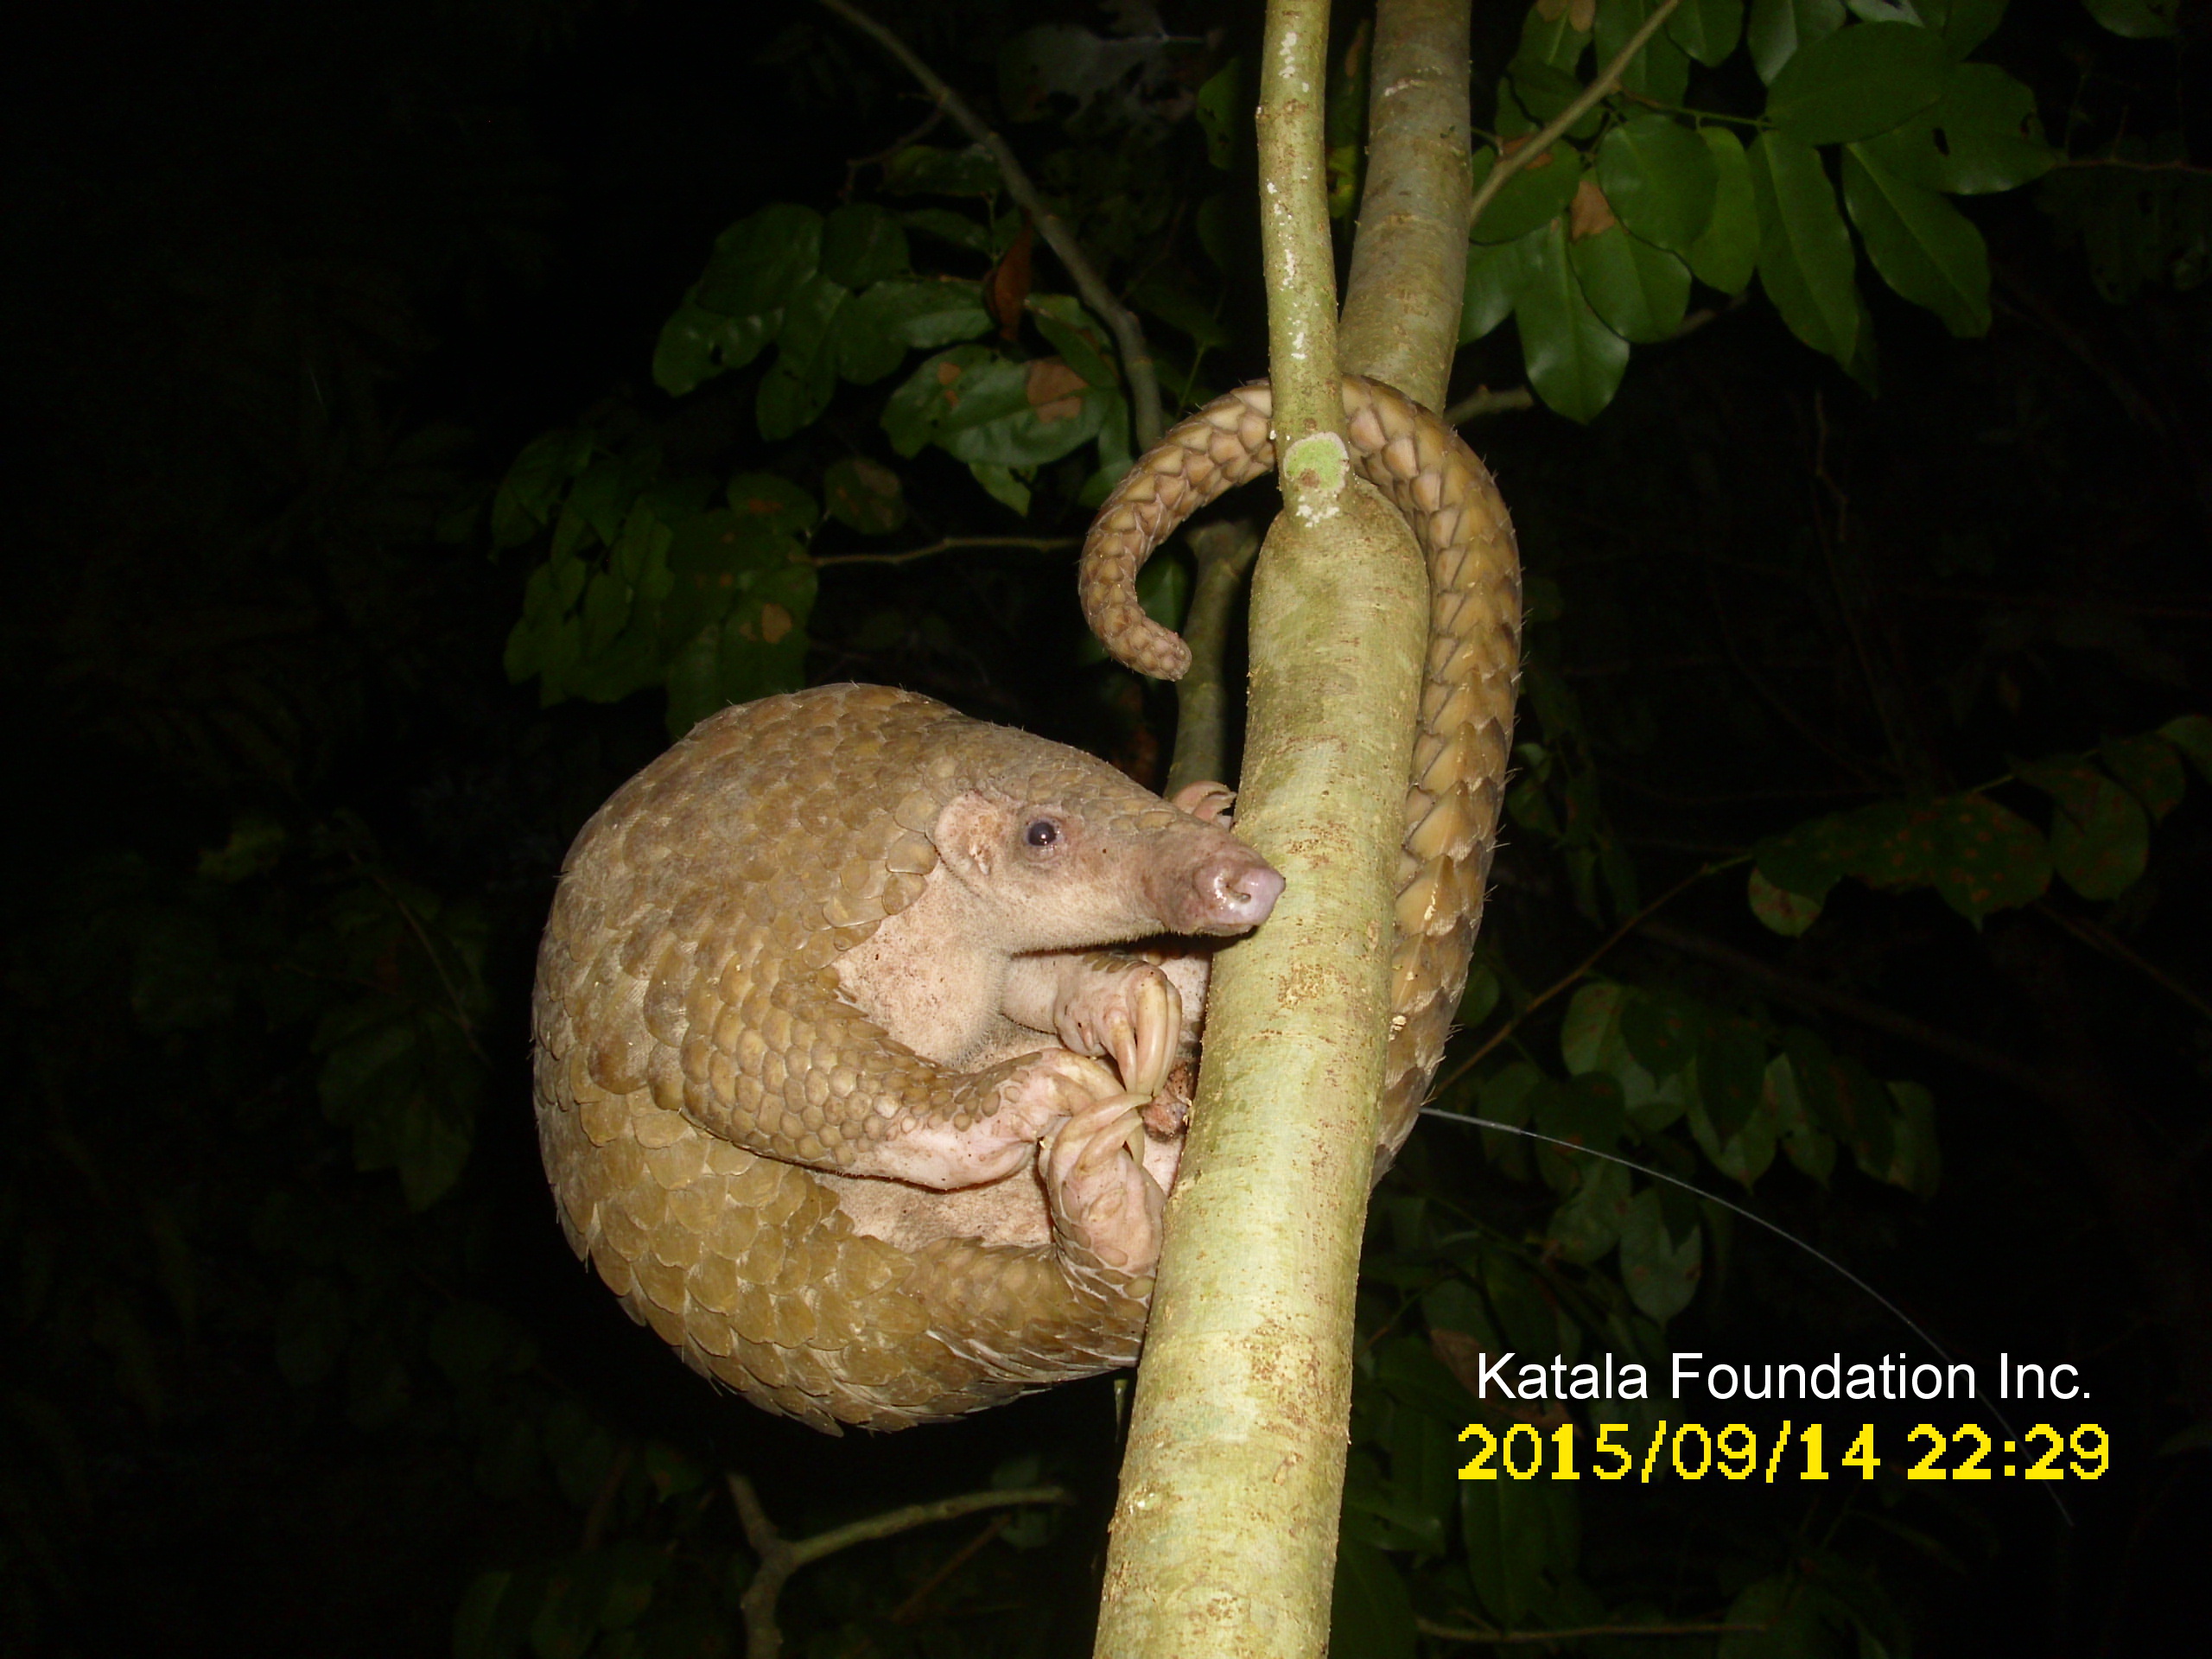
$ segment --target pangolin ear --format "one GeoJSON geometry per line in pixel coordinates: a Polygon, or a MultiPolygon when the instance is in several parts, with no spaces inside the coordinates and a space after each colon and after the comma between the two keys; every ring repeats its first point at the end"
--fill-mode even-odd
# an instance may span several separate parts
{"type": "Polygon", "coordinates": [[[981,791],[969,789],[953,797],[938,815],[931,838],[946,864],[959,876],[971,881],[986,881],[991,877],[1005,838],[1008,817],[1008,806],[981,791]]]}

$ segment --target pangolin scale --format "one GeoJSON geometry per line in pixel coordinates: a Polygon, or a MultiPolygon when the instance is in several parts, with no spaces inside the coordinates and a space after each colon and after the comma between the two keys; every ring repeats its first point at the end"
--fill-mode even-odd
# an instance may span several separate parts
{"type": "MultiPolygon", "coordinates": [[[[542,1148],[565,1233],[623,1302],[695,1367],[764,1407],[834,1433],[842,1422],[884,1429],[948,1418],[1135,1359],[1156,1256],[1159,1188],[1173,1179],[1175,1153],[1135,1127],[1180,1026],[1162,976],[1202,998],[1203,961],[1094,952],[1155,932],[1233,933],[1264,914],[1281,880],[1217,826],[1157,800],[1090,758],[884,688],[842,685],[765,700],[711,716],[607,803],[571,849],[541,952],[534,1005],[535,1090],[542,1148]],[[964,972],[1048,977],[1044,991],[990,988],[988,1016],[960,1023],[910,971],[946,906],[965,925],[981,893],[1037,849],[1033,807],[1046,802],[1063,831],[1040,855],[1084,859],[1096,903],[1022,900],[990,921],[964,972]]],[[[1345,377],[1346,423],[1357,466],[1407,513],[1432,570],[1432,633],[1408,804],[1393,978],[1393,1028],[1378,1172],[1409,1132],[1462,989],[1497,822],[1517,667],[1518,569],[1510,524],[1485,469],[1450,429],[1387,386],[1345,377]]],[[[1263,383],[1228,395],[1175,427],[1108,499],[1086,546],[1081,589],[1093,626],[1122,661],[1171,678],[1188,662],[1179,640],[1143,617],[1132,583],[1145,556],[1189,512],[1274,464],[1263,383]]]]}

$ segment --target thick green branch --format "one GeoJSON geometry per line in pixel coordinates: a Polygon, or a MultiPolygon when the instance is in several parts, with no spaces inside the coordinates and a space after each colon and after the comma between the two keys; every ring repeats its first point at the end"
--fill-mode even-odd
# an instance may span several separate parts
{"type": "Polygon", "coordinates": [[[1378,0],[1369,103],[1376,121],[1339,335],[1339,358],[1345,370],[1383,380],[1432,410],[1441,407],[1457,338],[1465,279],[1470,199],[1468,76],[1470,9],[1461,0],[1378,0]]]}
{"type": "Polygon", "coordinates": [[[1334,252],[1327,214],[1325,124],[1325,89],[1329,9],[1325,0],[1274,0],[1268,8],[1262,58],[1261,102],[1256,115],[1263,274],[1268,297],[1269,363],[1277,451],[1286,508],[1296,513],[1327,515],[1348,476],[1340,389],[1337,379],[1334,252]]]}

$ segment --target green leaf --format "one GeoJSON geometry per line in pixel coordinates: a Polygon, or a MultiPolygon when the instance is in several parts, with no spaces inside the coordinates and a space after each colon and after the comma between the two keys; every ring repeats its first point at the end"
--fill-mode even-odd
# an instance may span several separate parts
{"type": "Polygon", "coordinates": [[[1338,1543],[1331,1618],[1331,1650],[1341,1654],[1374,1655],[1378,1659],[1409,1659],[1415,1650],[1415,1625],[1410,1591],[1388,1556],[1373,1544],[1347,1538],[1338,1543]]]}
{"type": "Polygon", "coordinates": [[[1785,938],[1801,937],[1816,921],[1824,906],[1824,896],[1808,896],[1777,885],[1755,865],[1747,880],[1747,900],[1755,916],[1771,931],[1785,938]]]}
{"type": "Polygon", "coordinates": [[[1887,1166],[1876,1173],[1879,1179],[1924,1199],[1935,1197],[1940,1179],[1941,1156],[1936,1132],[1934,1100],[1925,1086],[1911,1082],[1892,1082],[1887,1086],[1897,1107],[1891,1157],[1887,1166]]]}
{"type": "Polygon", "coordinates": [[[1810,44],[1794,54],[1770,87],[1766,113],[1777,125],[1807,145],[1829,144],[1865,138],[1892,129],[1936,102],[1942,92],[1949,65],[1941,38],[1929,31],[1902,24],[1854,24],[1810,44]]]}
{"type": "Polygon", "coordinates": [[[1760,79],[1770,85],[1802,47],[1830,35],[1843,26],[1846,12],[1841,0],[1752,0],[1745,39],[1760,79]]]}
{"type": "Polygon", "coordinates": [[[1041,333],[1064,360],[1090,386],[1106,391],[1118,390],[1120,382],[1105,327],[1071,296],[1031,293],[1026,305],[1041,333]]]}
{"type": "Polygon", "coordinates": [[[779,203],[761,209],[725,230],[717,237],[707,267],[690,296],[700,307],[729,318],[744,320],[779,310],[819,269],[823,224],[822,215],[811,207],[779,203]]]}
{"type": "Polygon", "coordinates": [[[1560,6],[1553,17],[1546,18],[1542,7],[1532,4],[1524,15],[1516,61],[1541,62],[1554,69],[1571,73],[1576,70],[1582,56],[1592,45],[1592,32],[1574,27],[1572,7],[1560,6]]]}
{"type": "Polygon", "coordinates": [[[959,150],[912,143],[895,152],[885,168],[884,187],[894,194],[930,194],[977,197],[995,197],[1003,186],[996,163],[979,143],[959,150]]]}
{"type": "Polygon", "coordinates": [[[1580,1159],[1580,1183],[1554,1212],[1544,1236],[1567,1260],[1581,1265],[1593,1264],[1616,1246],[1632,1198],[1631,1173],[1624,1166],[1594,1159],[1580,1159]]]}
{"type": "Polygon", "coordinates": [[[1902,296],[1935,312],[1955,337],[1970,338],[1986,334],[1991,321],[1988,252],[1978,229],[1939,194],[1886,173],[1859,144],[1843,149],[1843,175],[1846,205],[1863,238],[1870,261],[1890,286],[1902,296]]]}
{"type": "Polygon", "coordinates": [[[1895,1100],[1859,1061],[1833,1054],[1811,1033],[1793,1028],[1786,1045],[1809,1118],[1851,1148],[1856,1162],[1878,1179],[1893,1158],[1895,1100]]]}
{"type": "Polygon", "coordinates": [[[1938,26],[1953,60],[1962,60],[1996,29],[2005,14],[2009,0],[1936,0],[1932,11],[1942,14],[1938,26]]]}
{"type": "Polygon", "coordinates": [[[1647,113],[1611,130],[1598,149],[1597,180],[1621,223],[1643,240],[1674,252],[1688,252],[1712,222],[1719,179],[1714,154],[1696,133],[1669,116],[1647,113]]]}
{"type": "Polygon", "coordinates": [[[1604,1068],[1614,1049],[1624,1011],[1634,997],[1630,988],[1616,982],[1592,979],[1579,988],[1573,997],[1560,1030],[1561,1057],[1571,1076],[1579,1076],[1604,1068]]]}
{"type": "Polygon", "coordinates": [[[1765,1047],[1756,1029],[1745,1021],[1728,1020],[1711,1026],[1699,1044],[1697,1052],[1697,1097],[1715,1134],[1723,1141],[1736,1134],[1750,1119],[1760,1103],[1766,1059],[1765,1047]]]}
{"type": "Polygon", "coordinates": [[[1724,293],[1736,295],[1748,284],[1756,269],[1761,236],[1757,198],[1745,149],[1732,130],[1709,125],[1699,133],[1713,166],[1715,189],[1710,221],[1688,251],[1692,270],[1699,280],[1724,293]]]}
{"type": "Polygon", "coordinates": [[[1016,363],[995,356],[962,369],[951,380],[941,383],[938,399],[942,407],[932,429],[932,440],[960,461],[1014,468],[1035,467],[1060,458],[1097,435],[1113,397],[1108,393],[1088,388],[1058,359],[1016,363]]]}
{"type": "Polygon", "coordinates": [[[1777,1122],[1783,1151],[1794,1166],[1825,1187],[1835,1165],[1837,1147],[1832,1136],[1815,1124],[1804,1100],[1793,1059],[1788,1053],[1777,1054],[1769,1062],[1765,1086],[1775,1104],[1777,1122]]]}
{"type": "Polygon", "coordinates": [[[967,344],[925,360],[889,397],[880,422],[897,454],[908,458],[918,454],[931,440],[939,423],[951,414],[958,404],[963,378],[1001,360],[988,346],[967,344]]]}
{"type": "Polygon", "coordinates": [[[1130,447],[1130,417],[1127,399],[1117,391],[1103,395],[1097,440],[1098,466],[1077,494],[1078,505],[1095,510],[1134,466],[1135,458],[1130,447]]]}
{"type": "Polygon", "coordinates": [[[1952,194],[1974,194],[2003,192],[2031,182],[2055,167],[2060,157],[2044,138],[2031,89],[1994,65],[1971,63],[1954,66],[1945,80],[1942,96],[1931,108],[1891,130],[1863,142],[1866,159],[1910,183],[1952,194]]]}
{"type": "MultiPolygon", "coordinates": [[[[1496,129],[1502,138],[1516,138],[1533,132],[1566,111],[1584,92],[1583,83],[1574,73],[1523,54],[1510,63],[1498,84],[1496,129]]],[[[1595,136],[1604,123],[1603,107],[1592,106],[1568,128],[1568,136],[1585,139],[1595,136]]]]}
{"type": "Polygon", "coordinates": [[[1543,234],[1541,227],[1517,241],[1493,245],[1469,242],[1459,343],[1465,345],[1490,334],[1511,315],[1522,286],[1529,276],[1537,239],[1543,234]]]}
{"type": "Polygon", "coordinates": [[[1655,343],[1673,338],[1686,313],[1690,284],[1689,268],[1674,255],[1641,241],[1617,225],[1569,243],[1569,258],[1586,297],[1601,321],[1630,343],[1655,343]]]}
{"type": "Polygon", "coordinates": [[[736,572],[763,567],[784,552],[771,528],[730,510],[713,510],[697,515],[675,528],[666,555],[670,569],[678,579],[678,592],[684,579],[706,576],[717,588],[734,590],[736,572]]]}
{"type": "Polygon", "coordinates": [[[1159,277],[1137,283],[1128,293],[1128,302],[1135,308],[1170,325],[1201,347],[1214,348],[1229,345],[1233,338],[1228,329],[1204,302],[1159,277]]]}
{"type": "Polygon", "coordinates": [[[830,353],[836,376],[854,385],[870,385],[894,372],[904,361],[907,349],[904,342],[881,327],[878,320],[862,310],[856,301],[849,301],[839,309],[830,337],[830,353]]]}
{"type": "Polygon", "coordinates": [[[577,513],[602,543],[611,547],[620,535],[623,520],[639,483],[631,465],[601,454],[587,467],[570,490],[566,505],[569,510],[577,513]]]}
{"type": "MultiPolygon", "coordinates": [[[[725,498],[731,511],[745,518],[753,531],[794,542],[810,534],[820,522],[821,512],[813,497],[799,486],[773,474],[749,473],[734,476],[725,489],[725,498]]],[[[794,546],[779,545],[776,553],[786,558],[798,550],[794,546]]]]}
{"type": "Polygon", "coordinates": [[[820,274],[855,292],[884,279],[903,275],[910,269],[910,257],[905,233],[894,215],[874,205],[855,204],[840,207],[830,213],[823,228],[819,257],[820,274]]]}
{"type": "Polygon", "coordinates": [[[2110,32],[2126,39],[2173,38],[2179,31],[2180,0],[2083,0],[2092,16],[2110,32]]]}
{"type": "Polygon", "coordinates": [[[1629,1054],[1656,1077],[1669,1077],[1682,1070],[1694,1058],[1700,1033],[1687,1007],[1675,999],[1644,994],[1630,1000],[1622,1010],[1620,1027],[1629,1054]]]}
{"type": "Polygon", "coordinates": [[[1804,343],[1847,364],[1858,346],[1859,306],[1853,279],[1854,257],[1848,232],[1816,152],[1804,142],[1777,130],[1762,134],[1747,156],[1762,232],[1758,266],[1761,284],[1793,333],[1804,343]]]}
{"type": "Polygon", "coordinates": [[[912,349],[933,350],[988,333],[993,325],[982,302],[980,283],[950,278],[893,278],[875,283],[849,303],[851,318],[912,349]]]}
{"type": "MultiPolygon", "coordinates": [[[[1665,29],[1650,38],[1626,67],[1619,82],[1623,92],[1663,105],[1680,103],[1688,86],[1689,58],[1665,29]]],[[[1597,61],[1609,64],[1661,3],[1661,0],[1598,0],[1594,29],[1597,61]]]]}
{"type": "MultiPolygon", "coordinates": [[[[1620,1086],[1604,1072],[1593,1071],[1575,1077],[1567,1085],[1549,1084],[1536,1094],[1534,1127],[1540,1133],[1557,1141],[1603,1152],[1615,1151],[1628,1131],[1620,1086]]],[[[1572,1192],[1596,1161],[1561,1147],[1539,1144],[1536,1158],[1538,1168],[1555,1191],[1572,1192]]]]}
{"type": "Polygon", "coordinates": [[[830,517],[866,535],[882,535],[894,532],[906,522],[907,508],[899,476],[891,469],[867,457],[845,457],[831,463],[824,471],[823,487],[825,505],[830,517]]]}
{"type": "Polygon", "coordinates": [[[1719,66],[1733,50],[1744,27],[1744,0],[1684,0],[1665,26],[1668,35],[1694,59],[1707,67],[1719,66]]]}
{"type": "Polygon", "coordinates": [[[2171,721],[2158,728],[2158,734],[2193,761],[2200,775],[2209,781],[2212,781],[2212,718],[2201,715],[2187,715],[2171,721]]]}
{"type": "Polygon", "coordinates": [[[317,1085],[327,1116],[351,1129],[355,1166],[364,1172],[396,1167],[410,1208],[424,1209],[451,1188],[468,1157],[484,1082],[482,1063],[472,1053],[464,1033],[444,1012],[380,997],[335,1009],[319,1027],[315,1046],[323,1057],[317,1085]]]}
{"type": "Polygon", "coordinates": [[[1982,795],[1965,794],[1938,801],[1914,814],[1917,823],[1923,813],[1931,815],[1932,886],[1955,911],[1977,923],[1992,911],[2021,906],[2039,895],[2047,887],[2051,863],[2043,838],[2025,820],[1982,795]]]}
{"type": "Polygon", "coordinates": [[[2141,801],[2154,823],[2162,820],[2183,799],[2186,786],[2185,774],[2175,747],[2159,734],[2150,733],[2106,743],[2099,752],[2106,767],[2141,801]]]}
{"type": "Polygon", "coordinates": [[[783,480],[750,474],[732,482],[732,510],[702,512],[676,528],[666,552],[672,582],[659,610],[660,652],[674,673],[677,657],[691,653],[683,671],[702,696],[715,684],[719,634],[702,646],[702,632],[728,619],[741,601],[756,609],[766,589],[794,567],[809,569],[793,526],[812,522],[812,499],[783,480]]]}
{"type": "Polygon", "coordinates": [[[1241,58],[1232,56],[1218,71],[1200,86],[1194,101],[1194,113],[1206,142],[1209,161],[1217,169],[1228,170],[1239,145],[1246,141],[1250,130],[1251,104],[1247,72],[1241,58]]]}
{"type": "Polygon", "coordinates": [[[992,227],[967,215],[944,208],[918,208],[904,211],[897,216],[903,228],[940,239],[953,246],[988,257],[995,257],[992,227]]]}
{"type": "Polygon", "coordinates": [[[1020,516],[1026,517],[1033,502],[1030,487],[1004,465],[985,461],[970,462],[969,470],[976,481],[995,499],[1020,516]]]}
{"type": "Polygon", "coordinates": [[[525,446],[509,467],[494,504],[493,520],[494,544],[502,549],[526,541],[550,521],[572,480],[588,466],[596,446],[589,432],[562,429],[546,433],[525,446]]]}
{"type": "Polygon", "coordinates": [[[1592,420],[1611,401],[1629,360],[1630,346],[1598,319],[1569,264],[1563,223],[1555,218],[1532,243],[1530,270],[1515,306],[1525,364],[1531,386],[1549,407],[1579,423],[1592,420]]]}
{"type": "MultiPolygon", "coordinates": [[[[1573,197],[1583,171],[1580,154],[1571,145],[1561,141],[1521,167],[1497,193],[1470,231],[1473,240],[1484,244],[1510,243],[1529,235],[1565,211],[1573,197]]],[[[1471,185],[1478,192],[1498,162],[1498,151],[1487,146],[1476,155],[1471,185]]]]}
{"type": "Polygon", "coordinates": [[[1702,1229],[1694,1226],[1679,1244],[1669,1235],[1659,1190],[1649,1187],[1635,1196],[1623,1220],[1619,1251],[1624,1286],[1638,1310],[1662,1325],[1685,1308],[1694,1295],[1702,1268],[1702,1229]]]}
{"type": "MultiPolygon", "coordinates": [[[[662,327],[651,365],[655,384],[673,396],[682,396],[722,371],[715,360],[718,336],[728,320],[687,299],[662,327]]],[[[494,544],[501,544],[499,526],[495,505],[494,544]]]]}
{"type": "Polygon", "coordinates": [[[2116,898],[2139,880],[2148,861],[2149,822],[2141,803],[2102,773],[2089,766],[2047,763],[2019,768],[2021,779],[2052,796],[2056,803],[2050,839],[2050,861],[2059,874],[2084,899],[2103,901],[2116,898]]]}
{"type": "MultiPolygon", "coordinates": [[[[1580,1509],[1573,1484],[1548,1479],[1517,1480],[1502,1477],[1495,1480],[1460,1482],[1461,1528],[1471,1580],[1484,1610],[1502,1628],[1523,1630],[1554,1602],[1557,1586],[1570,1577],[1580,1556],[1580,1509]]],[[[1517,1455],[1526,1463],[1526,1435],[1517,1455]]]]}
{"type": "Polygon", "coordinates": [[[756,412],[762,437],[775,442],[790,436],[817,418],[827,407],[837,382],[835,322],[850,291],[823,276],[812,276],[791,296],[785,309],[777,360],[760,383],[756,397],[756,412]]]}

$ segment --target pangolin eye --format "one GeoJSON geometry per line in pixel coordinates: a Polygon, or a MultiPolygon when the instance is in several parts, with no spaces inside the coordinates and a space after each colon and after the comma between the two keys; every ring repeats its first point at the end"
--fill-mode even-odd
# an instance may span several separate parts
{"type": "Polygon", "coordinates": [[[1058,843],[1060,838],[1059,825],[1049,819],[1039,819],[1030,823],[1024,833],[1024,839],[1028,846],[1038,849],[1049,848],[1058,843]]]}

